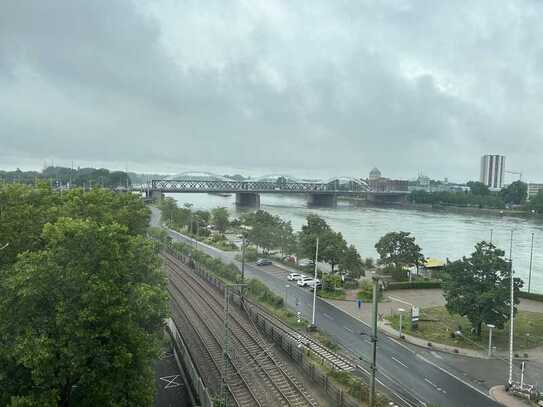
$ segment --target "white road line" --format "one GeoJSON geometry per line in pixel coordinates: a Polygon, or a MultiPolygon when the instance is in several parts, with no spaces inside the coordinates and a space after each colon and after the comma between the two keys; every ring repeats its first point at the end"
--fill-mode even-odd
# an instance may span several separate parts
{"type": "Polygon", "coordinates": [[[350,328],[346,327],[344,327],[345,330],[351,333],[354,333],[350,328]]]}
{"type": "Polygon", "coordinates": [[[436,352],[434,351],[429,352],[435,357],[439,359],[443,359],[443,357],[436,352]]]}
{"type": "Polygon", "coordinates": [[[327,318],[332,320],[333,318],[329,315],[327,313],[323,313],[322,315],[327,318]]]}
{"type": "Polygon", "coordinates": [[[429,364],[442,371],[442,372],[447,374],[469,387],[473,390],[490,399],[493,400],[491,396],[488,394],[466,381],[462,379],[443,368],[429,360],[417,353],[416,356],[417,357],[429,364]]]}
{"type": "Polygon", "coordinates": [[[392,357],[392,360],[396,361],[399,364],[405,367],[406,368],[408,368],[408,366],[404,363],[398,359],[394,357],[392,357]]]}
{"type": "Polygon", "coordinates": [[[424,380],[434,387],[438,387],[436,385],[427,378],[424,378],[424,380]]]}

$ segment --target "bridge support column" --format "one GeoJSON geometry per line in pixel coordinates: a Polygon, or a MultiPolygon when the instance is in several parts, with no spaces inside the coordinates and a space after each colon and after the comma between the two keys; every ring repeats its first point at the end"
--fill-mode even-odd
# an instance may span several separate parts
{"type": "Polygon", "coordinates": [[[337,207],[337,195],[334,193],[320,193],[318,194],[309,194],[308,199],[308,207],[322,207],[333,208],[337,207]]]}
{"type": "Polygon", "coordinates": [[[236,207],[252,208],[256,208],[256,209],[260,208],[260,196],[258,193],[248,192],[240,192],[236,194],[236,207]]]}
{"type": "Polygon", "coordinates": [[[146,191],[146,198],[150,198],[151,199],[154,201],[159,201],[164,195],[161,191],[157,190],[150,190],[146,191]]]}

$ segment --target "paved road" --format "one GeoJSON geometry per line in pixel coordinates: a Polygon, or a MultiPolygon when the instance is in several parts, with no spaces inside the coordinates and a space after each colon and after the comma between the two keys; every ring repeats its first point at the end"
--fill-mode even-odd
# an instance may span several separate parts
{"type": "MultiPolygon", "coordinates": [[[[452,372],[440,366],[439,360],[430,356],[428,352],[406,346],[391,338],[381,335],[378,342],[377,377],[382,384],[393,391],[396,399],[406,406],[423,406],[427,404],[455,407],[474,407],[499,406],[499,404],[490,398],[485,389],[470,383],[457,376],[452,372]]],[[[324,301],[317,299],[316,325],[344,348],[354,354],[361,356],[360,366],[362,370],[367,370],[371,346],[369,339],[370,327],[324,301]]],[[[281,269],[273,266],[261,267],[246,265],[246,276],[260,280],[278,294],[284,296],[287,282],[281,275],[281,269]]],[[[311,320],[312,293],[291,284],[287,296],[288,307],[301,311],[306,319],[311,320]]],[[[198,248],[210,255],[221,259],[226,262],[234,262],[235,253],[224,252],[198,243],[198,248]]],[[[193,241],[178,233],[169,230],[170,237],[175,240],[193,244],[193,241]]],[[[152,223],[158,226],[158,211],[153,209],[152,223]]]]}

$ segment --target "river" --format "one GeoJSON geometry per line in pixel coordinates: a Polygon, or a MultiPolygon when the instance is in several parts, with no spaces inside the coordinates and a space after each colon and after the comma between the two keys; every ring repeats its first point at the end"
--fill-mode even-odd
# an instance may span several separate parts
{"type": "MultiPolygon", "coordinates": [[[[338,207],[333,209],[309,209],[303,196],[291,196],[268,194],[262,194],[260,208],[291,222],[295,230],[299,230],[308,214],[314,213],[322,217],[333,229],[342,233],[347,242],[355,245],[363,257],[378,258],[374,246],[381,236],[391,231],[407,231],[414,235],[425,257],[453,260],[472,253],[476,242],[490,238],[491,229],[494,244],[509,253],[510,232],[514,229],[513,246],[513,264],[516,275],[524,280],[525,284],[523,290],[527,290],[530,258],[531,234],[535,232],[531,290],[543,294],[543,221],[516,217],[464,214],[422,210],[392,208],[354,207],[347,203],[339,203],[338,207]]],[[[234,217],[240,213],[235,207],[235,196],[224,197],[216,195],[202,194],[166,194],[175,198],[181,207],[186,202],[192,203],[195,209],[209,210],[218,207],[226,207],[234,217]]]]}

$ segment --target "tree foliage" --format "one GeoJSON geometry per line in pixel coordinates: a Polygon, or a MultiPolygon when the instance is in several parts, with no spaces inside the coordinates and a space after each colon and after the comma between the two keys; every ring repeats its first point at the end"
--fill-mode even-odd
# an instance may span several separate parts
{"type": "Polygon", "coordinates": [[[410,266],[418,266],[424,261],[424,257],[421,252],[421,248],[415,242],[415,237],[410,236],[409,232],[399,231],[401,232],[392,232],[385,235],[376,243],[375,247],[380,257],[379,263],[388,266],[392,266],[397,269],[401,269],[410,266]]]}
{"type": "Polygon", "coordinates": [[[152,246],[141,236],[149,218],[149,212],[138,197],[99,190],[86,192],[76,190],[61,194],[44,185],[35,188],[19,185],[0,185],[0,233],[10,244],[2,253],[2,268],[0,278],[0,405],[50,406],[87,405],[149,405],[153,399],[154,385],[152,363],[157,354],[163,319],[167,314],[167,297],[164,278],[152,246]],[[7,227],[14,228],[15,233],[10,233],[7,227]],[[8,248],[13,251],[4,256],[8,248]]]}
{"type": "Polygon", "coordinates": [[[215,227],[219,232],[224,233],[229,225],[229,214],[227,209],[223,207],[218,208],[214,208],[211,212],[212,223],[216,226],[215,227]]]}
{"type": "MultiPolygon", "coordinates": [[[[511,276],[510,265],[504,257],[504,251],[496,248],[493,244],[484,241],[476,244],[475,249],[471,256],[448,264],[442,286],[447,304],[447,310],[452,313],[467,317],[474,327],[476,335],[480,335],[482,323],[492,324],[501,329],[509,318],[510,298],[510,288],[511,276]]],[[[514,290],[517,294],[523,285],[522,279],[514,278],[514,290]]],[[[514,296],[514,304],[519,304],[519,297],[514,296]]]]}
{"type": "Polygon", "coordinates": [[[543,213],[543,190],[540,190],[535,196],[531,198],[528,204],[528,208],[531,210],[535,211],[537,213],[543,213]]]}
{"type": "Polygon", "coordinates": [[[500,195],[506,204],[519,205],[525,203],[527,195],[527,184],[519,180],[512,183],[508,186],[500,191],[500,195]]]}

